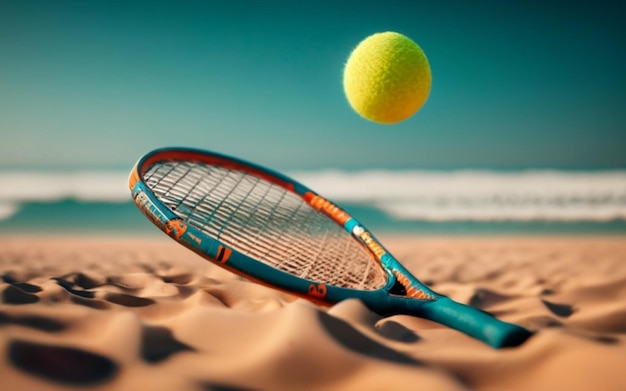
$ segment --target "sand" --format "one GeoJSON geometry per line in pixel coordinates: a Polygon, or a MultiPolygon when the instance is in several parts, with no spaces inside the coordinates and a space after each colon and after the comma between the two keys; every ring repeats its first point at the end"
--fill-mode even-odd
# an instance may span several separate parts
{"type": "Polygon", "coordinates": [[[520,347],[497,350],[458,332],[423,319],[403,315],[380,317],[353,299],[326,308],[247,281],[213,265],[164,236],[148,239],[0,237],[0,388],[8,390],[50,390],[73,389],[114,390],[590,390],[626,390],[626,237],[506,237],[452,238],[382,237],[384,243],[413,273],[441,293],[537,331],[535,335],[520,347]]]}

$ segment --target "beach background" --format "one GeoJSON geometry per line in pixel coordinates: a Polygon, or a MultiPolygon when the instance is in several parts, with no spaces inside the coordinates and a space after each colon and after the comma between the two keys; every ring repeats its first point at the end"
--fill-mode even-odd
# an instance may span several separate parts
{"type": "Polygon", "coordinates": [[[626,44],[623,23],[624,5],[609,1],[556,3],[487,1],[444,3],[392,1],[300,4],[296,2],[94,2],[2,1],[0,12],[0,378],[13,389],[203,389],[207,390],[378,389],[520,389],[626,389],[626,191],[626,44]],[[190,146],[218,151],[282,171],[338,203],[368,227],[416,275],[440,292],[538,332],[522,347],[496,351],[457,332],[418,318],[405,316],[379,317],[354,300],[325,309],[233,276],[174,243],[142,216],[130,199],[126,178],[137,158],[161,146],[190,146]],[[420,113],[394,126],[370,123],[352,111],[342,92],[342,69],[351,50],[367,35],[394,30],[413,38],[427,54],[433,74],[432,94],[420,113]]]}

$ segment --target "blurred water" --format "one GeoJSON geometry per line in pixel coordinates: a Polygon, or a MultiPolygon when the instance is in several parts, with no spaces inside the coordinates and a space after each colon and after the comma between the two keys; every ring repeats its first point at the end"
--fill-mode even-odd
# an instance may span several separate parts
{"type": "MultiPolygon", "coordinates": [[[[291,172],[287,173],[327,198],[337,202],[374,232],[471,233],[562,232],[567,233],[626,232],[626,171],[566,171],[544,170],[503,172],[466,170],[442,171],[398,170],[342,171],[323,171],[291,172]]],[[[139,212],[132,203],[127,185],[127,173],[115,171],[76,171],[70,172],[0,171],[0,232],[89,232],[150,233],[156,230],[139,212]]]]}

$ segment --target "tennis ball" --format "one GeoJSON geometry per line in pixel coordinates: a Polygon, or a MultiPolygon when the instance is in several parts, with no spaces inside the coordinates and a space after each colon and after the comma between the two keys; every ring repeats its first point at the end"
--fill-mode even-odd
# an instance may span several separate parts
{"type": "Polygon", "coordinates": [[[371,35],[359,43],[357,47],[353,50],[345,66],[343,82],[344,89],[347,99],[354,110],[363,117],[372,121],[385,124],[393,124],[409,118],[421,108],[427,99],[430,91],[432,78],[429,63],[422,49],[408,37],[395,32],[384,32],[371,35]]]}

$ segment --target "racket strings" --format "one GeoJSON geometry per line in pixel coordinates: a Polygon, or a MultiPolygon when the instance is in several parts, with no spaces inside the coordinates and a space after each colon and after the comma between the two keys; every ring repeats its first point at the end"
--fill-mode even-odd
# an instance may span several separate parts
{"type": "Polygon", "coordinates": [[[327,216],[312,207],[296,194],[266,180],[244,172],[204,163],[167,161],[153,164],[144,175],[144,181],[162,203],[168,207],[184,221],[210,236],[252,258],[283,271],[315,282],[356,289],[372,290],[381,288],[387,281],[386,274],[375,258],[346,231],[327,216]]]}

